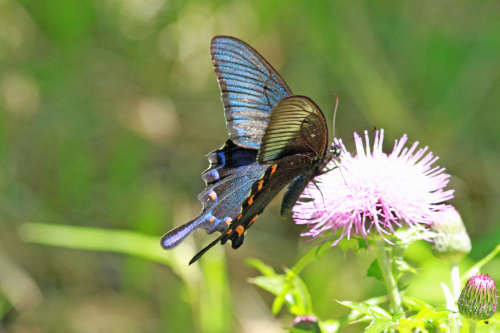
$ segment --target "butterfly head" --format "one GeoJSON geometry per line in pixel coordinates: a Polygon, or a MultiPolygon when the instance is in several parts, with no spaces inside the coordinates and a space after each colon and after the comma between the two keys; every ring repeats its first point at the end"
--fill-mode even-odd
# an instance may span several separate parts
{"type": "Polygon", "coordinates": [[[338,158],[341,154],[342,151],[340,146],[338,145],[333,145],[328,148],[328,153],[332,155],[334,158],[338,158]]]}

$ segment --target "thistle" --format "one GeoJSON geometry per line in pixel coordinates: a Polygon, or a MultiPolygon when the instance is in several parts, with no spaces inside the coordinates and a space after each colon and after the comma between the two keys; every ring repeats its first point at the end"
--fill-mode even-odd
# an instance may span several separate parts
{"type": "Polygon", "coordinates": [[[437,233],[434,239],[433,250],[433,254],[437,257],[450,264],[458,263],[462,258],[470,252],[471,248],[471,242],[461,218],[455,208],[451,207],[438,213],[437,212],[435,220],[430,229],[437,233]]]}
{"type": "Polygon", "coordinates": [[[301,331],[308,332],[321,333],[321,330],[318,324],[317,320],[315,316],[307,315],[309,316],[299,316],[294,319],[293,324],[293,328],[298,329],[301,331]]]}
{"type": "Polygon", "coordinates": [[[493,280],[487,275],[480,274],[471,277],[467,282],[461,293],[458,302],[458,306],[459,312],[471,321],[485,321],[492,317],[496,313],[498,301],[497,298],[497,290],[495,281],[493,280]]]}
{"type": "Polygon", "coordinates": [[[370,232],[376,232],[386,239],[385,235],[393,234],[397,228],[404,227],[420,230],[425,229],[436,220],[436,213],[449,206],[441,204],[453,197],[453,190],[443,191],[449,180],[449,175],[444,172],[444,168],[431,166],[438,159],[425,147],[417,150],[418,142],[409,147],[404,147],[408,139],[406,135],[395,141],[393,152],[386,154],[382,150],[384,131],[376,132],[372,151],[367,131],[365,134],[365,146],[362,138],[355,133],[356,155],[352,157],[341,142],[336,142],[342,149],[339,167],[334,160],[328,167],[332,170],[316,178],[316,184],[310,183],[293,209],[295,222],[299,224],[305,224],[311,230],[301,235],[315,238],[330,231],[333,235],[341,231],[333,246],[344,237],[348,238],[352,235],[358,235],[365,239],[370,232]]]}

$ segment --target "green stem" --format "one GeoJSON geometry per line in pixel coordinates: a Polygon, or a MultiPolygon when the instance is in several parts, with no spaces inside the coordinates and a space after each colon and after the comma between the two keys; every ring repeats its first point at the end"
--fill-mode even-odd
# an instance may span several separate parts
{"type": "Polygon", "coordinates": [[[454,263],[450,265],[450,270],[451,290],[454,302],[452,308],[448,309],[455,312],[449,313],[450,327],[450,333],[459,333],[459,317],[458,308],[456,304],[458,300],[460,293],[460,277],[458,263],[454,263]]]}
{"type": "Polygon", "coordinates": [[[393,273],[392,257],[393,256],[386,251],[386,242],[380,238],[375,240],[377,259],[381,272],[383,280],[387,290],[390,302],[390,311],[394,314],[403,312],[401,297],[398,290],[396,280],[393,273]]]}
{"type": "Polygon", "coordinates": [[[458,333],[460,332],[459,327],[459,314],[457,313],[451,313],[449,314],[450,326],[450,333],[458,333]]]}
{"type": "Polygon", "coordinates": [[[476,331],[477,325],[477,321],[469,321],[469,333],[475,333],[476,331]]]}
{"type": "Polygon", "coordinates": [[[458,263],[455,263],[450,265],[450,274],[452,294],[455,301],[456,302],[457,302],[460,295],[460,275],[459,270],[458,263]]]}

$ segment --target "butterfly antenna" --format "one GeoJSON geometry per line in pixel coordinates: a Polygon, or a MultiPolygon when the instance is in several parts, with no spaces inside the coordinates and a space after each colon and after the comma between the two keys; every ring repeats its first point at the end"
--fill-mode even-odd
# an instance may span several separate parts
{"type": "Polygon", "coordinates": [[[333,124],[332,128],[333,134],[332,143],[335,136],[336,130],[335,132],[336,117],[339,101],[338,95],[336,94],[334,94],[336,101],[334,112],[333,119],[333,124]]]}

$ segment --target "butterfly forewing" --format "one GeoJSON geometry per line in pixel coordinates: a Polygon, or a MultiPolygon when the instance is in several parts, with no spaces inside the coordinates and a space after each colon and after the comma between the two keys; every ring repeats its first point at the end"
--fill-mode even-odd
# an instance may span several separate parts
{"type": "Polygon", "coordinates": [[[289,155],[304,153],[314,153],[318,157],[323,157],[327,149],[327,142],[328,132],[326,122],[323,113],[315,103],[307,97],[301,96],[293,96],[282,100],[273,112],[266,132],[262,140],[262,144],[258,156],[258,160],[260,163],[279,159],[289,155]]]}
{"type": "Polygon", "coordinates": [[[293,94],[284,81],[273,68],[260,54],[247,44],[235,38],[224,36],[216,36],[212,40],[210,49],[214,68],[222,94],[222,100],[225,110],[225,116],[230,137],[234,143],[242,147],[258,149],[260,145],[272,112],[281,100],[293,94]]]}

